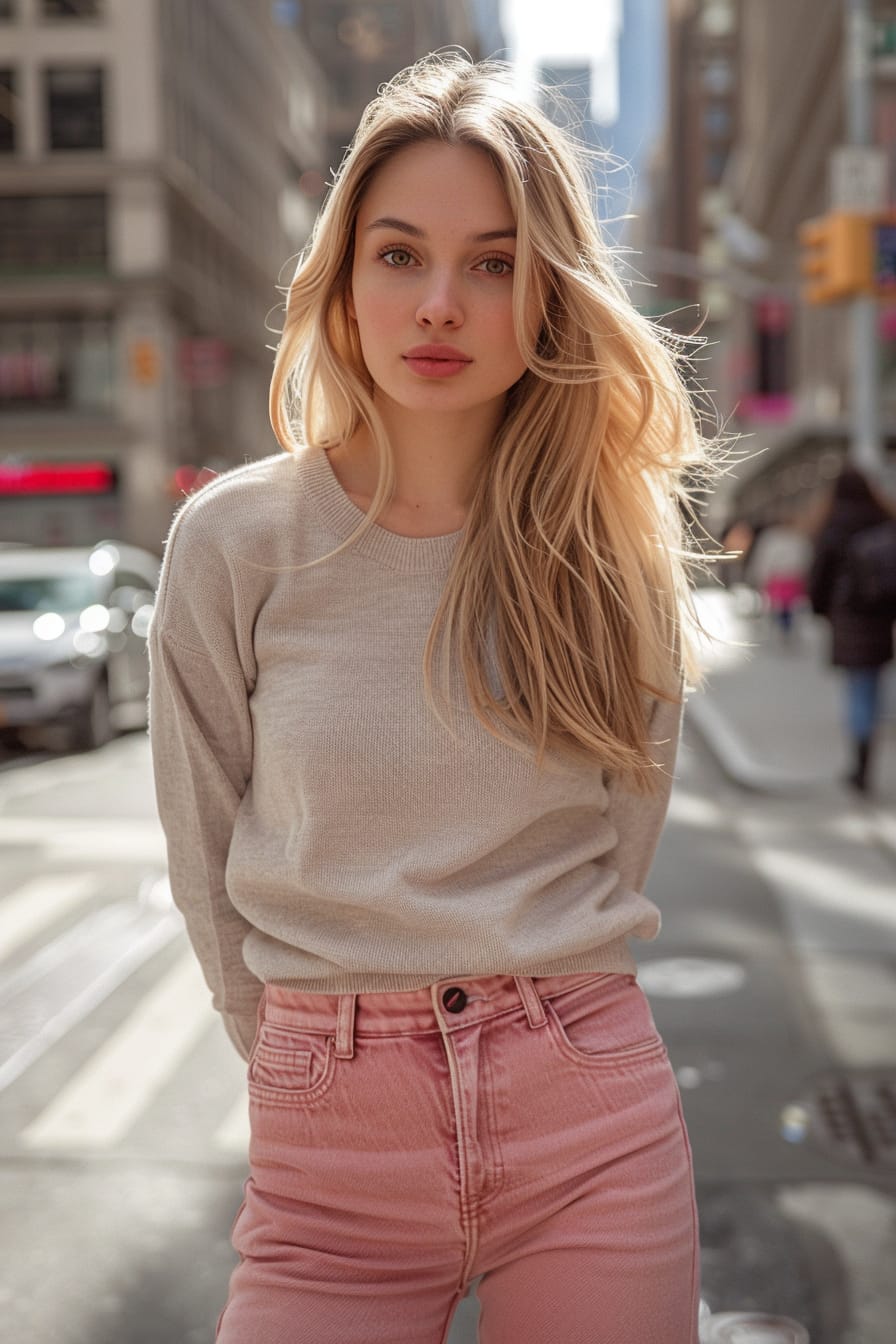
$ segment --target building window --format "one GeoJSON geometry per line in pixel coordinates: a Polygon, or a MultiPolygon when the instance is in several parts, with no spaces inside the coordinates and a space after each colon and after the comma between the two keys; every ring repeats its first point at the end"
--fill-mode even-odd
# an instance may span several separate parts
{"type": "Polygon", "coordinates": [[[94,19],[102,17],[103,0],[42,0],[42,9],[43,17],[49,19],[94,19]]]}
{"type": "Polygon", "coordinates": [[[111,408],[114,388],[112,327],[109,320],[101,317],[36,319],[25,317],[0,320],[0,410],[40,410],[105,411],[111,408]]]}
{"type": "Polygon", "coordinates": [[[704,109],[704,126],[707,137],[713,140],[726,140],[730,138],[732,130],[732,119],[730,103],[710,103],[704,109]]]}
{"type": "Polygon", "coordinates": [[[107,253],[106,198],[102,195],[42,195],[38,196],[0,196],[0,274],[35,272],[63,274],[101,272],[105,270],[107,253]]]}
{"type": "Polygon", "coordinates": [[[0,153],[10,153],[15,151],[17,110],[17,103],[15,95],[15,72],[10,69],[0,69],[0,153]]]}
{"type": "Polygon", "coordinates": [[[50,68],[45,72],[49,145],[52,150],[101,150],[104,146],[103,105],[103,72],[101,68],[91,67],[75,68],[50,68]]]}
{"type": "Polygon", "coordinates": [[[701,80],[703,88],[709,96],[722,97],[727,96],[732,92],[734,84],[734,76],[732,63],[723,56],[707,61],[703,66],[701,72],[701,80]]]}
{"type": "Polygon", "coordinates": [[[706,0],[700,15],[700,29],[706,35],[715,38],[722,38],[730,36],[735,30],[736,25],[734,7],[731,0],[706,0]]]}
{"type": "Polygon", "coordinates": [[[704,179],[706,184],[712,186],[718,186],[722,181],[728,157],[728,149],[711,148],[706,154],[704,162],[704,179]]]}

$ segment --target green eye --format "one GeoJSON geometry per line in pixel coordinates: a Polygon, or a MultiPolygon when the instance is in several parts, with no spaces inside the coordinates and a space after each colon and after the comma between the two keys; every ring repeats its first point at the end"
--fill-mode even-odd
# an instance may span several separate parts
{"type": "Polygon", "coordinates": [[[400,247],[389,247],[382,250],[377,256],[384,261],[386,265],[396,269],[404,269],[408,266],[404,263],[396,263],[393,261],[386,261],[387,257],[397,254],[413,259],[412,255],[407,248],[400,247]]]}
{"type": "Polygon", "coordinates": [[[487,273],[500,277],[512,273],[512,264],[504,258],[498,256],[485,258],[481,264],[487,266],[493,263],[496,263],[505,269],[499,271],[495,270],[490,271],[487,273]]]}

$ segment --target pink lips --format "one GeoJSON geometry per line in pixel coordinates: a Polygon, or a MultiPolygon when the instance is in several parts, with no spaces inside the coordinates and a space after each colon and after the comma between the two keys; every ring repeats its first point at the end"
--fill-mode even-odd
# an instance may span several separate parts
{"type": "Polygon", "coordinates": [[[471,361],[469,357],[454,347],[443,345],[421,345],[410,350],[403,357],[408,367],[420,376],[441,378],[453,376],[463,370],[471,361]]]}

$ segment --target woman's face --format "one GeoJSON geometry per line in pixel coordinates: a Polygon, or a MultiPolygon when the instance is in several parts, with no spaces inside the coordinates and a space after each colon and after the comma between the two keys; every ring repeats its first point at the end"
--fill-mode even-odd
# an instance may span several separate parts
{"type": "Polygon", "coordinates": [[[379,392],[408,410],[464,410],[499,401],[526,370],[516,342],[512,314],[515,228],[510,206],[495,167],[484,151],[427,141],[400,149],[375,172],[361,202],[356,222],[349,313],[356,322],[365,364],[379,392]],[[428,345],[452,347],[463,359],[413,359],[415,348],[428,345]]]}

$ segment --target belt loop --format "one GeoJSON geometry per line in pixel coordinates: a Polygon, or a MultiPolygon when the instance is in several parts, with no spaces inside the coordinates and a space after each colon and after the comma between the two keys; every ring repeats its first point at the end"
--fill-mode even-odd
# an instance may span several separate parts
{"type": "Polygon", "coordinates": [[[354,1026],[357,996],[353,994],[341,994],[338,1001],[336,1038],[334,1055],[338,1059],[352,1059],[354,1052],[354,1026]]]}
{"type": "Polygon", "coordinates": [[[513,976],[524,1007],[530,1027],[535,1028],[546,1024],[547,1019],[543,1003],[537,992],[532,978],[523,976],[513,976]]]}

